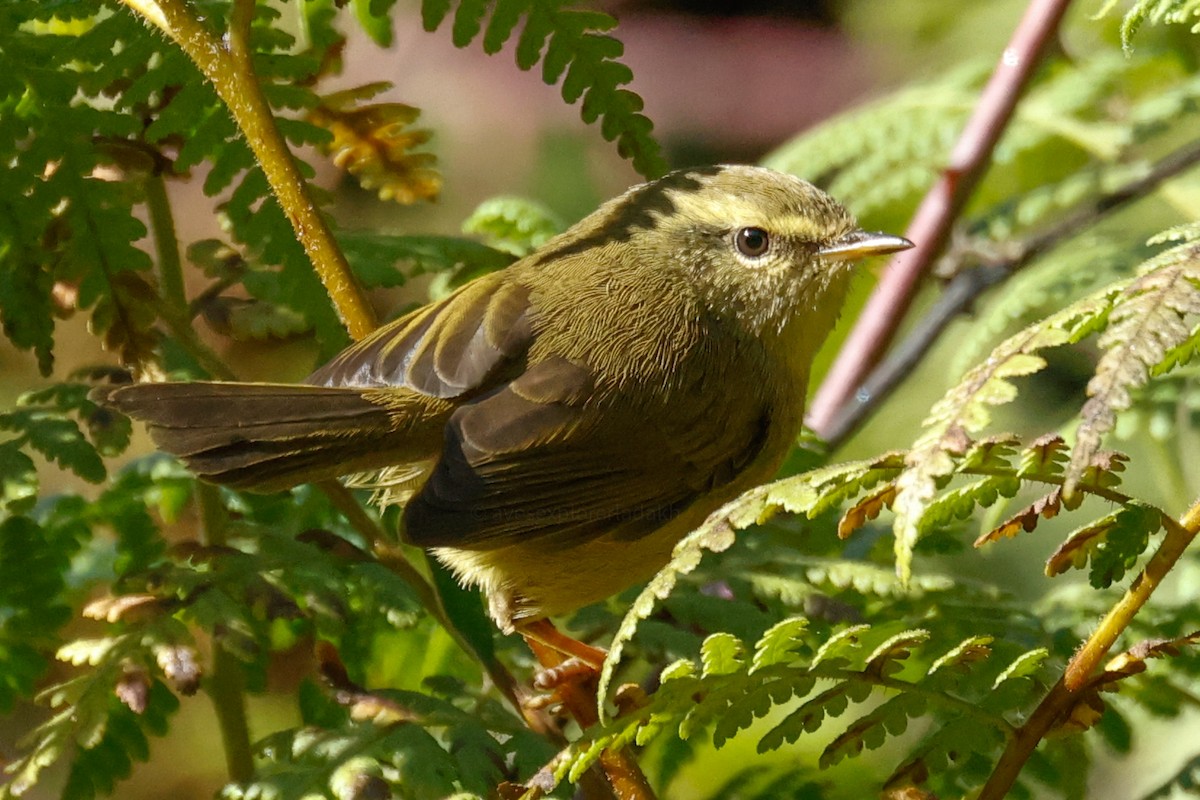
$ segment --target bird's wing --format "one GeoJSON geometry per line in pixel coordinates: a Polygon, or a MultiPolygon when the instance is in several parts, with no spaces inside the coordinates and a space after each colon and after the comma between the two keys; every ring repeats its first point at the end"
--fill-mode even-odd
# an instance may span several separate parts
{"type": "Polygon", "coordinates": [[[527,288],[507,280],[503,271],[478,278],[441,301],[422,308],[386,325],[347,349],[307,378],[307,384],[334,387],[368,387],[412,392],[430,398],[445,400],[462,398],[486,390],[517,374],[532,339],[527,288]]]}
{"type": "Polygon", "coordinates": [[[303,482],[387,468],[373,485],[410,482],[435,455],[441,441],[441,430],[460,401],[496,387],[520,372],[531,337],[528,315],[528,293],[524,288],[507,282],[503,273],[494,273],[472,282],[449,297],[379,329],[309,377],[306,385],[195,382],[135,385],[103,390],[100,400],[147,423],[160,447],[183,458],[192,470],[214,482],[245,488],[277,490],[303,482]]]}
{"type": "Polygon", "coordinates": [[[487,549],[536,540],[548,547],[563,546],[604,535],[635,539],[665,524],[705,494],[735,478],[762,451],[770,421],[768,408],[738,401],[726,386],[711,385],[705,398],[690,397],[687,411],[676,408],[680,399],[667,397],[655,408],[597,407],[591,373],[584,367],[554,356],[532,366],[517,379],[458,408],[449,420],[442,456],[422,490],[411,500],[405,511],[406,536],[416,545],[487,549]]]}

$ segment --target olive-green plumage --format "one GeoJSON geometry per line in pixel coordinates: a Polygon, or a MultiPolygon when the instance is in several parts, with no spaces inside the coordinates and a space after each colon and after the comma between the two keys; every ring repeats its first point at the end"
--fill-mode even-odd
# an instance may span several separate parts
{"type": "Polygon", "coordinates": [[[904,239],[860,232],[844,207],[805,181],[756,167],[727,166],[678,172],[627,191],[533,254],[502,271],[479,278],[445,299],[404,316],[344,351],[301,385],[208,383],[144,384],[111,390],[108,403],[148,423],[158,444],[208,480],[238,487],[271,490],[352,473],[374,472],[387,500],[406,500],[403,534],[409,542],[430,549],[467,583],[481,585],[502,628],[574,610],[646,578],[665,563],[675,543],[717,506],[773,475],[800,425],[811,360],[839,314],[849,278],[846,260],[909,247],[904,239]]]}

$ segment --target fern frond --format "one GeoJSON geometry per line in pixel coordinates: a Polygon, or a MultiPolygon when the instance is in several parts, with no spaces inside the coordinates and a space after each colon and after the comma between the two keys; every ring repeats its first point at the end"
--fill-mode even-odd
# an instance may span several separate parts
{"type": "Polygon", "coordinates": [[[149,755],[146,734],[164,735],[169,717],[180,706],[176,697],[153,677],[159,668],[147,658],[146,642],[159,640],[173,642],[188,636],[182,625],[168,616],[160,618],[139,632],[72,642],[59,649],[58,660],[90,668],[84,674],[47,688],[37,698],[56,713],[30,734],[27,752],[4,768],[12,777],[0,790],[0,797],[19,797],[37,783],[43,771],[66,756],[74,755],[68,774],[68,785],[79,784],[71,796],[91,796],[97,791],[110,793],[116,782],[128,776],[134,761],[145,761],[149,755]]]}
{"type": "MultiPolygon", "coordinates": [[[[670,734],[686,740],[708,730],[717,748],[765,718],[774,723],[758,736],[757,752],[766,753],[825,727],[829,720],[851,714],[855,706],[884,691],[893,695],[864,713],[858,712],[820,754],[817,765],[824,769],[866,749],[873,749],[905,731],[911,719],[936,713],[946,728],[955,728],[966,719],[975,729],[965,740],[994,748],[1013,727],[990,707],[990,695],[999,681],[1025,693],[1013,704],[1024,705],[1038,696],[1038,685],[1018,679],[1037,673],[1045,652],[1027,653],[1002,670],[1002,677],[992,681],[988,668],[993,642],[980,634],[931,652],[930,633],[922,629],[898,630],[896,626],[845,626],[823,641],[804,618],[792,618],[772,626],[753,648],[726,633],[713,634],[701,644],[699,660],[679,660],[662,671],[660,689],[644,704],[611,721],[570,747],[555,766],[556,777],[574,780],[608,748],[624,742],[643,744],[670,734]],[[798,699],[804,701],[781,717],[771,713],[798,699]]],[[[920,752],[928,757],[933,745],[920,752]]]]}
{"type": "Polygon", "coordinates": [[[884,598],[918,597],[924,594],[947,591],[956,584],[948,575],[931,573],[917,576],[907,585],[901,584],[893,569],[865,562],[811,557],[798,557],[782,564],[778,575],[760,571],[748,577],[757,596],[781,599],[788,606],[802,606],[804,599],[819,592],[850,591],[869,597],[884,598]]]}
{"type": "Polygon", "coordinates": [[[1127,285],[1115,299],[1106,330],[1098,342],[1104,352],[1087,387],[1088,400],[1081,411],[1071,463],[1068,467],[1066,489],[1069,494],[1093,455],[1099,450],[1103,437],[1115,424],[1117,414],[1131,406],[1131,390],[1146,384],[1154,367],[1167,360],[1174,360],[1173,349],[1188,342],[1191,334],[1188,318],[1200,315],[1200,241],[1200,225],[1168,232],[1151,240],[1151,244],[1181,238],[1184,242],[1147,261],[1139,271],[1139,277],[1127,285]]]}
{"type": "MultiPolygon", "coordinates": [[[[225,787],[221,796],[230,800],[270,797],[289,800],[312,797],[359,796],[364,790],[384,797],[400,786],[405,794],[416,797],[448,797],[465,790],[475,796],[486,796],[506,777],[504,768],[519,747],[533,747],[542,755],[547,749],[536,745],[533,737],[513,723],[492,731],[477,718],[447,701],[424,694],[394,690],[368,693],[347,688],[339,690],[338,702],[347,709],[330,709],[322,726],[312,725],[273,733],[255,746],[263,763],[252,781],[225,787]]],[[[489,715],[488,724],[496,721],[495,715],[489,715]]]]}
{"type": "Polygon", "coordinates": [[[481,203],[462,224],[463,233],[483,236],[488,246],[520,257],[527,255],[565,229],[565,223],[548,208],[531,200],[514,197],[495,197],[481,203]]]}
{"type": "Polygon", "coordinates": [[[1158,508],[1136,503],[1130,503],[1111,513],[1072,532],[1047,561],[1045,571],[1050,578],[1073,568],[1082,568],[1091,562],[1089,580],[1095,588],[1104,588],[1121,579],[1149,544],[1149,537],[1163,528],[1163,512],[1158,508]]]}
{"type": "Polygon", "coordinates": [[[381,200],[407,204],[438,198],[442,184],[441,174],[435,169],[436,157],[431,153],[414,151],[430,139],[430,131],[411,127],[420,115],[420,110],[400,103],[363,103],[366,99],[390,86],[384,83],[367,85],[323,96],[319,105],[308,112],[308,120],[330,132],[332,140],[323,144],[323,150],[331,155],[334,164],[356,178],[364,189],[376,192],[381,200]]]}
{"type": "MultiPolygon", "coordinates": [[[[451,27],[454,46],[465,47],[482,35],[484,51],[494,55],[511,37],[519,21],[525,21],[516,46],[516,64],[525,71],[541,62],[543,81],[552,86],[561,79],[561,95],[568,104],[581,101],[581,116],[586,123],[600,122],[603,138],[617,143],[619,154],[630,160],[637,171],[648,178],[659,177],[666,169],[657,144],[651,135],[652,123],[642,113],[643,101],[637,94],[622,87],[632,81],[632,72],[619,59],[625,49],[620,41],[604,33],[617,25],[613,18],[600,12],[564,9],[561,0],[459,0],[451,27]]],[[[451,0],[423,0],[422,13],[425,29],[432,32],[443,24],[451,9],[451,0]]]]}
{"type": "Polygon", "coordinates": [[[911,196],[932,182],[945,155],[974,105],[978,89],[988,70],[981,64],[951,72],[943,78],[898,93],[829,120],[790,141],[763,159],[764,166],[802,176],[827,187],[831,193],[848,201],[857,215],[865,215],[900,198],[911,196]]]}
{"type": "MultiPolygon", "coordinates": [[[[1185,24],[1200,17],[1200,3],[1196,0],[1137,0],[1122,18],[1121,33],[1122,44],[1128,54],[1132,49],[1132,40],[1143,25],[1147,22],[1154,24],[1185,24]]],[[[1116,0],[1110,0],[1095,14],[1097,18],[1108,14],[1116,4],[1116,0]]],[[[1200,31],[1200,22],[1192,22],[1191,32],[1200,31]]]]}
{"type": "Polygon", "coordinates": [[[1037,353],[1044,349],[1078,341],[1104,323],[1116,298],[1126,284],[1118,282],[1071,305],[1046,319],[1014,335],[996,348],[988,359],[969,372],[935,404],[923,424],[925,431],[905,457],[906,468],[897,479],[897,496],[893,505],[897,570],[903,580],[911,576],[912,549],[920,534],[920,521],[938,489],[955,470],[956,456],[964,455],[972,443],[969,435],[982,429],[990,420],[988,407],[1010,402],[1018,392],[1009,379],[1040,371],[1046,363],[1037,353]]]}
{"type": "Polygon", "coordinates": [[[630,606],[614,636],[601,675],[598,696],[604,699],[624,648],[635,632],[639,623],[652,613],[658,601],[670,593],[679,577],[693,571],[699,564],[704,552],[722,552],[733,543],[735,531],[766,521],[780,512],[799,513],[813,516],[838,505],[845,499],[893,477],[900,470],[902,462],[898,454],[887,454],[876,459],[836,465],[778,481],[749,491],[712,514],[703,525],[683,539],[674,549],[671,560],[647,585],[630,606]]]}

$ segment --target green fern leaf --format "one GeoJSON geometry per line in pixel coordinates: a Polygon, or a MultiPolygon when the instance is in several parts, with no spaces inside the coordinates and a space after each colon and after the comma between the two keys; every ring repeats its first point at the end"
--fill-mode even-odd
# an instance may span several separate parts
{"type": "Polygon", "coordinates": [[[733,696],[728,707],[716,721],[713,730],[713,742],[716,747],[721,747],[738,733],[749,728],[755,720],[764,718],[773,710],[795,698],[807,696],[815,686],[816,678],[801,672],[792,672],[779,680],[767,680],[760,684],[743,690],[733,696]]]}
{"type": "Polygon", "coordinates": [[[1008,665],[996,678],[993,684],[993,689],[997,689],[1008,683],[1028,678],[1034,675],[1042,669],[1044,662],[1049,658],[1049,652],[1044,648],[1035,648],[1022,654],[1008,665]]]}
{"type": "MultiPolygon", "coordinates": [[[[1149,22],[1153,24],[1185,24],[1194,19],[1200,17],[1200,3],[1195,0],[1137,0],[1124,16],[1121,25],[1121,40],[1127,54],[1132,51],[1132,41],[1144,23],[1149,22]]],[[[1115,6],[1115,2],[1108,2],[1097,13],[1097,17],[1106,14],[1115,6]]],[[[1191,30],[1195,32],[1200,29],[1200,23],[1193,22],[1191,30]]]]}
{"type": "Polygon", "coordinates": [[[671,592],[680,576],[688,574],[698,566],[705,551],[722,552],[733,543],[735,531],[764,522],[781,511],[815,515],[840,502],[845,498],[888,479],[898,473],[901,462],[899,454],[886,454],[876,459],[831,466],[750,490],[712,514],[703,525],[683,539],[674,549],[671,560],[647,585],[629,607],[610,644],[609,653],[601,672],[599,697],[605,697],[625,646],[637,629],[639,622],[651,614],[659,601],[671,592]]]}
{"type": "Polygon", "coordinates": [[[996,348],[988,359],[972,370],[937,402],[924,422],[925,431],[906,456],[906,468],[897,479],[897,496],[893,506],[897,572],[904,581],[911,577],[912,550],[920,534],[920,520],[941,484],[954,472],[957,456],[966,453],[971,444],[970,434],[980,430],[990,421],[988,406],[1007,403],[1015,397],[1016,389],[1009,379],[1039,371],[1046,364],[1036,353],[1043,349],[1077,341],[1103,324],[1123,284],[1115,284],[1071,305],[1041,322],[1011,337],[996,348]]]}
{"type": "Polygon", "coordinates": [[[517,197],[498,197],[483,201],[461,225],[464,233],[482,236],[489,247],[520,257],[527,255],[543,245],[551,238],[564,230],[565,225],[551,210],[539,203],[517,197]]]}
{"type": "Polygon", "coordinates": [[[809,584],[829,587],[838,590],[851,590],[869,597],[887,598],[918,597],[929,592],[944,592],[955,586],[955,581],[946,575],[928,574],[917,576],[908,583],[901,583],[893,570],[867,563],[838,560],[814,560],[806,566],[804,574],[809,584]]]}
{"type": "Polygon", "coordinates": [[[0,710],[9,711],[19,697],[30,697],[48,664],[43,650],[52,650],[57,631],[71,619],[71,610],[64,596],[67,587],[65,578],[72,558],[80,549],[79,529],[68,532],[43,527],[33,520],[22,516],[10,516],[0,522],[0,606],[6,610],[0,622],[0,710]]]}
{"type": "Polygon", "coordinates": [[[1192,330],[1185,341],[1166,351],[1161,360],[1153,366],[1150,372],[1150,378],[1156,378],[1164,376],[1178,368],[1190,364],[1195,357],[1200,354],[1200,322],[1192,330]]]}
{"type": "MultiPolygon", "coordinates": [[[[995,344],[997,339],[1017,326],[1029,325],[1051,314],[1079,298],[1129,274],[1138,261],[1137,251],[1131,251],[1124,242],[1098,237],[1077,237],[1070,248],[1060,248],[1054,251],[1053,256],[1041,259],[1008,278],[1005,291],[996,293],[996,297],[981,311],[955,353],[949,372],[955,375],[962,374],[980,361],[995,344]]],[[[998,229],[992,233],[1001,241],[1006,234],[998,229]]],[[[1048,214],[1058,209],[1047,209],[1048,214]]]]}
{"type": "Polygon", "coordinates": [[[726,633],[717,633],[706,638],[701,648],[702,674],[705,677],[716,675],[728,675],[739,671],[744,668],[745,645],[735,637],[726,633]]]}
{"type": "Polygon", "coordinates": [[[1071,568],[1081,568],[1091,561],[1089,580],[1095,588],[1104,588],[1121,579],[1149,544],[1149,537],[1163,527],[1162,511],[1154,507],[1136,503],[1130,503],[1107,515],[1072,532],[1046,562],[1046,575],[1053,577],[1071,568]]]}
{"type": "MultiPolygon", "coordinates": [[[[1125,287],[1115,300],[1107,329],[1098,341],[1104,352],[1087,387],[1088,399],[1081,411],[1072,458],[1066,474],[1066,490],[1069,495],[1100,446],[1104,435],[1113,428],[1118,413],[1132,405],[1131,391],[1145,384],[1155,366],[1169,357],[1172,349],[1188,341],[1192,329],[1184,322],[1188,317],[1200,314],[1200,243],[1190,241],[1200,230],[1168,232],[1165,237],[1185,239],[1184,243],[1165,251],[1149,261],[1139,270],[1140,276],[1125,287]]],[[[1150,243],[1162,242],[1164,238],[1157,238],[1150,243]]]]}
{"type": "MultiPolygon", "coordinates": [[[[571,105],[581,100],[581,118],[589,124],[600,120],[603,138],[617,143],[618,151],[643,175],[652,179],[666,171],[657,142],[651,137],[652,122],[641,113],[644,104],[638,95],[622,87],[632,81],[632,72],[619,59],[625,49],[617,39],[603,34],[617,24],[608,14],[562,8],[560,0],[498,0],[494,4],[480,0],[460,0],[453,20],[452,39],[456,47],[466,47],[484,31],[484,18],[491,13],[482,41],[485,52],[497,53],[511,35],[522,16],[525,21],[516,49],[516,63],[521,70],[529,70],[541,60],[543,82],[552,85],[560,81],[562,98],[571,105]]],[[[444,0],[424,0],[421,9],[426,30],[434,30],[443,23],[452,5],[444,0]]]]}
{"type": "Polygon", "coordinates": [[[968,519],[974,512],[977,507],[992,507],[1000,497],[1010,498],[1016,495],[1021,485],[1019,479],[1008,475],[994,475],[942,494],[928,504],[924,513],[918,523],[919,535],[923,536],[935,530],[952,525],[955,521],[968,519]]]}
{"type": "Polygon", "coordinates": [[[392,44],[393,34],[390,12],[397,0],[353,0],[352,5],[356,18],[363,30],[378,46],[386,48],[392,44]]]}
{"type": "Polygon", "coordinates": [[[32,459],[21,450],[19,439],[0,443],[0,509],[5,515],[25,513],[31,509],[37,499],[39,484],[35,465],[32,459]]]}
{"type": "Polygon", "coordinates": [[[941,162],[974,104],[974,99],[987,68],[981,65],[955,71],[939,80],[903,91],[830,120],[787,143],[763,160],[764,166],[799,175],[827,186],[830,192],[851,202],[854,213],[863,216],[898,199],[914,195],[933,181],[941,162]]]}
{"type": "Polygon", "coordinates": [[[1039,438],[1022,451],[1017,475],[1022,478],[1032,478],[1043,480],[1062,476],[1069,461],[1068,447],[1064,439],[1056,434],[1047,434],[1039,438]]]}
{"type": "Polygon", "coordinates": [[[761,754],[775,750],[787,743],[795,743],[803,734],[816,732],[827,719],[839,717],[847,711],[850,704],[864,701],[871,694],[871,685],[856,681],[841,681],[831,688],[818,694],[790,713],[761,738],[756,749],[761,754]]]}
{"type": "Polygon", "coordinates": [[[899,736],[907,730],[909,720],[924,715],[927,708],[926,698],[916,693],[903,693],[886,701],[874,710],[856,720],[823,749],[818,762],[822,769],[832,767],[848,756],[856,755],[865,750],[877,749],[885,743],[889,737],[899,736]]]}
{"type": "Polygon", "coordinates": [[[11,412],[0,414],[0,429],[20,434],[20,440],[39,452],[49,460],[93,483],[99,483],[106,477],[107,471],[95,447],[86,438],[77,423],[60,412],[43,408],[19,408],[11,412]]]}
{"type": "MultiPolygon", "coordinates": [[[[947,772],[956,767],[961,768],[964,754],[995,752],[1004,742],[1003,732],[991,726],[982,725],[974,718],[962,716],[953,719],[928,735],[916,748],[907,761],[900,765],[888,778],[885,784],[886,789],[901,789],[906,786],[919,785],[927,781],[929,775],[947,772]]],[[[963,787],[961,794],[967,794],[971,787],[963,787]]]]}
{"type": "Polygon", "coordinates": [[[870,625],[860,624],[846,627],[836,633],[828,639],[819,647],[810,664],[814,668],[821,665],[838,667],[850,662],[855,650],[861,649],[861,637],[870,630],[870,625]]]}
{"type": "Polygon", "coordinates": [[[927,679],[939,678],[962,670],[990,657],[994,638],[986,635],[976,635],[964,640],[941,656],[931,665],[927,673],[927,679]]]}
{"type": "Polygon", "coordinates": [[[912,650],[930,639],[930,633],[925,630],[917,629],[902,632],[881,643],[867,658],[865,673],[882,678],[888,678],[901,669],[902,664],[911,654],[912,650]]]}

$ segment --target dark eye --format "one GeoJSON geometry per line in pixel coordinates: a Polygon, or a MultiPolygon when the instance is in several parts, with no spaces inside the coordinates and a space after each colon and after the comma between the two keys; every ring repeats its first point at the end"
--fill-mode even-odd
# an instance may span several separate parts
{"type": "Polygon", "coordinates": [[[763,229],[755,227],[747,227],[738,230],[735,236],[735,246],[742,255],[752,258],[760,257],[768,251],[770,244],[768,233],[763,229]]]}

